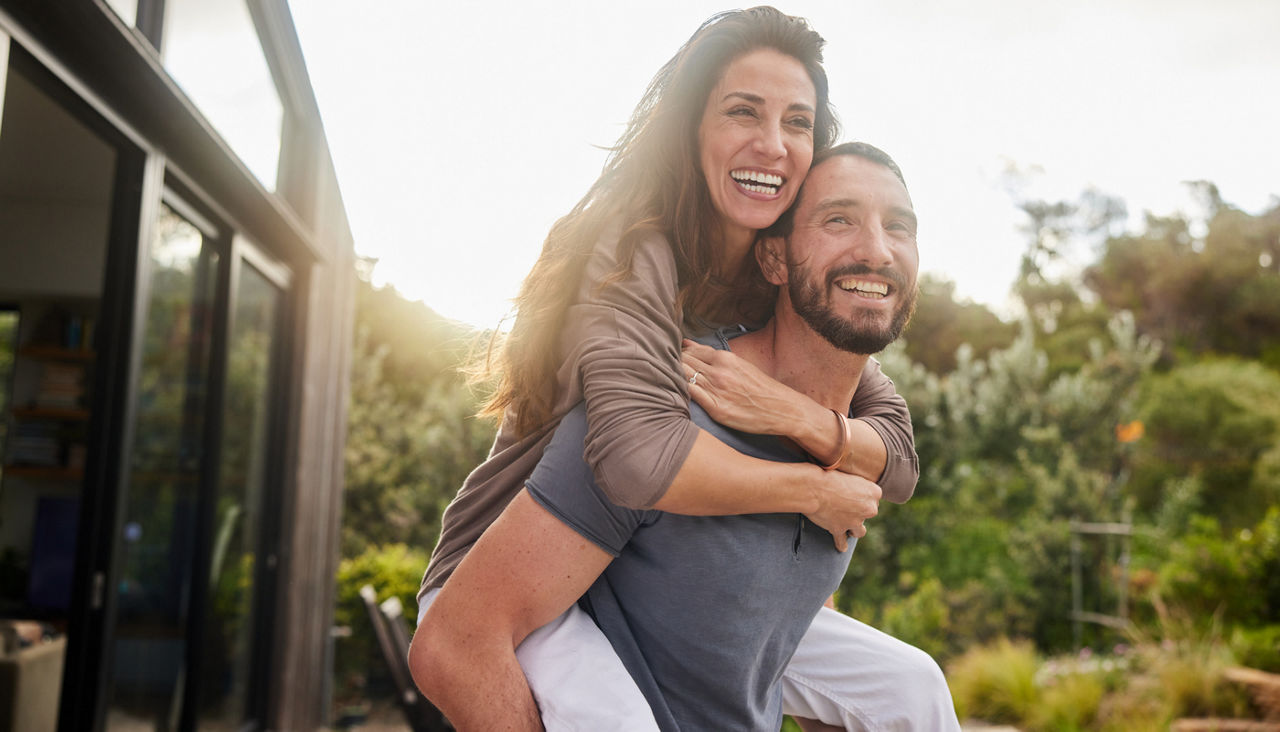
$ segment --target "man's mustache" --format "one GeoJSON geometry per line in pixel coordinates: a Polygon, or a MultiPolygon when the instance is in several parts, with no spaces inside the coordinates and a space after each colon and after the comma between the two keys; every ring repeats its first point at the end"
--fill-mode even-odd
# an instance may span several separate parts
{"type": "Polygon", "coordinates": [[[899,290],[906,290],[907,282],[905,276],[898,270],[890,267],[874,268],[864,264],[848,265],[828,273],[828,283],[833,284],[837,279],[865,275],[873,275],[889,281],[899,290]]]}

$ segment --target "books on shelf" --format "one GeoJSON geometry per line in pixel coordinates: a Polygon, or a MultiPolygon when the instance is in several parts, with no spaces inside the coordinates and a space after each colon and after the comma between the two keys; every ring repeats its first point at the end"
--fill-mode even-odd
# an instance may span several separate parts
{"type": "Polygon", "coordinates": [[[53,422],[41,421],[25,421],[16,424],[9,440],[9,463],[15,465],[44,466],[51,467],[61,465],[62,442],[59,425],[53,422]]]}
{"type": "Polygon", "coordinates": [[[35,407],[59,409],[72,409],[82,406],[85,394],[85,366],[77,364],[65,364],[48,362],[43,364],[43,369],[37,391],[34,396],[33,403],[35,407]]]}

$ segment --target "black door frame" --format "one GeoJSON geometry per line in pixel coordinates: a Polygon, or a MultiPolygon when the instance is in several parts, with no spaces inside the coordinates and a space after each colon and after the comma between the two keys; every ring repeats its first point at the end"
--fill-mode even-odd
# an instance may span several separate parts
{"type": "MultiPolygon", "coordinates": [[[[71,602],[67,623],[68,642],[59,706],[59,729],[67,732],[102,729],[105,721],[107,685],[111,667],[111,629],[115,623],[116,539],[120,530],[136,406],[134,385],[140,366],[136,344],[144,329],[147,305],[146,252],[161,201],[182,200],[220,223],[218,282],[216,288],[205,441],[207,470],[201,474],[201,514],[193,574],[192,616],[187,637],[193,639],[204,624],[211,531],[204,501],[215,500],[230,312],[239,268],[248,262],[282,291],[270,364],[271,411],[268,416],[269,455],[262,511],[261,561],[255,571],[255,603],[252,619],[256,639],[251,664],[247,728],[266,726],[272,712],[270,666],[276,646],[272,635],[279,629],[273,616],[281,590],[276,581],[282,552],[284,488],[290,473],[285,459],[293,442],[286,432],[297,396],[286,377],[293,365],[295,349],[294,327],[298,317],[298,279],[287,263],[234,232],[243,230],[178,170],[19,27],[0,12],[0,34],[9,38],[7,65],[0,63],[0,75],[14,67],[115,150],[117,155],[97,341],[91,414],[71,602]]],[[[199,644],[189,644],[188,674],[179,729],[195,729],[201,662],[199,644]]]]}

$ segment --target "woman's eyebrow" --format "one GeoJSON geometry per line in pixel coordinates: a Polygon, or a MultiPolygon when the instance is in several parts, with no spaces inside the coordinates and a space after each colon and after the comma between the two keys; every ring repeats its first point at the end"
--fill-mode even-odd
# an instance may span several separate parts
{"type": "MultiPolygon", "coordinates": [[[[734,98],[740,99],[755,104],[763,105],[766,101],[762,96],[750,92],[740,91],[730,91],[723,96],[722,102],[734,98]]],[[[811,105],[799,102],[791,103],[787,108],[790,111],[800,111],[814,113],[814,109],[811,105]]]]}

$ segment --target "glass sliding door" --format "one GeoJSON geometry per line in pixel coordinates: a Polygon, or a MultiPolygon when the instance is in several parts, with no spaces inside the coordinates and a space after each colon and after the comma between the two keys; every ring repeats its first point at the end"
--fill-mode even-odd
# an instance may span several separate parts
{"type": "Polygon", "coordinates": [[[279,417],[281,400],[279,372],[287,274],[260,257],[246,242],[236,241],[224,385],[224,399],[213,534],[214,540],[209,566],[211,596],[202,637],[203,656],[198,725],[199,729],[226,730],[258,727],[265,706],[262,691],[267,687],[266,668],[277,546],[277,492],[280,449],[275,443],[281,430],[272,426],[279,417]]]}
{"type": "Polygon", "coordinates": [[[106,692],[106,729],[178,729],[188,681],[190,623],[193,616],[193,588],[200,580],[195,570],[199,554],[202,488],[209,480],[207,453],[215,306],[221,259],[213,229],[171,200],[161,205],[148,246],[139,295],[146,304],[138,356],[131,446],[114,553],[114,620],[108,630],[111,663],[106,692]]]}

